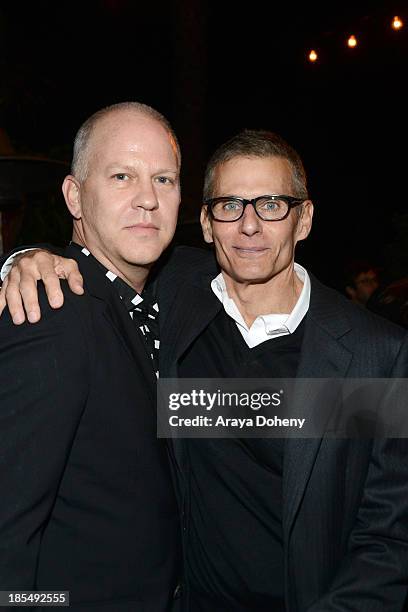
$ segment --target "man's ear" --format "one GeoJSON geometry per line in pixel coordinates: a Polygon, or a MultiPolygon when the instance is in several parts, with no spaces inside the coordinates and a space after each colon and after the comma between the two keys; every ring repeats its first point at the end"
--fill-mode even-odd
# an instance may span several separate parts
{"type": "Polygon", "coordinates": [[[62,187],[63,194],[66,202],[67,207],[72,216],[77,220],[81,218],[82,214],[81,200],[80,193],[80,184],[76,178],[71,175],[65,177],[62,187]]]}
{"type": "Polygon", "coordinates": [[[300,215],[298,219],[296,233],[296,241],[300,241],[305,239],[309,234],[311,230],[312,225],[313,213],[314,209],[313,204],[311,200],[305,200],[301,206],[302,210],[300,215]]]}
{"type": "Polygon", "coordinates": [[[207,205],[203,205],[201,210],[200,221],[205,242],[209,243],[213,243],[212,229],[211,222],[209,217],[207,205]]]}

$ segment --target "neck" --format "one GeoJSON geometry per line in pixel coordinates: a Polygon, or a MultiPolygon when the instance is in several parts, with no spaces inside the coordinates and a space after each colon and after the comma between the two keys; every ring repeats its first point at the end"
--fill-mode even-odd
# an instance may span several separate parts
{"type": "Polygon", "coordinates": [[[292,264],[290,268],[286,269],[267,281],[262,283],[240,282],[230,277],[223,272],[223,277],[225,281],[228,296],[233,299],[244,320],[249,328],[258,316],[270,314],[290,314],[295,306],[301,293],[303,286],[302,282],[297,275],[292,264]]]}
{"type": "Polygon", "coordinates": [[[143,266],[123,263],[117,264],[111,258],[96,247],[94,247],[86,243],[81,233],[74,228],[72,236],[72,240],[78,244],[87,248],[98,261],[106,268],[115,274],[138,292],[139,294],[143,291],[151,266],[143,266]]]}

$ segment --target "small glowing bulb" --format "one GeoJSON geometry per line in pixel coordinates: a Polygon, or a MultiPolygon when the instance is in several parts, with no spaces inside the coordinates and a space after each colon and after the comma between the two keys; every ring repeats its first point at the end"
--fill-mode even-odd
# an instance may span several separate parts
{"type": "Polygon", "coordinates": [[[357,46],[357,40],[355,36],[353,35],[351,35],[347,41],[348,47],[353,48],[357,46]]]}
{"type": "Polygon", "coordinates": [[[315,62],[318,58],[318,56],[315,50],[311,50],[309,54],[309,59],[311,62],[315,62]]]}
{"type": "Polygon", "coordinates": [[[394,16],[392,23],[392,27],[394,30],[398,30],[402,28],[403,24],[402,20],[397,16],[394,16]]]}

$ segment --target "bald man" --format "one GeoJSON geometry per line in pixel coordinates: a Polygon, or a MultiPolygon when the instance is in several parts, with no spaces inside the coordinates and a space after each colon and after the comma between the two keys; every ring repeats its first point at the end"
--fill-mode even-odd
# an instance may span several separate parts
{"type": "Polygon", "coordinates": [[[42,318],[38,325],[24,324],[16,328],[7,311],[0,321],[0,387],[2,436],[0,470],[2,501],[0,509],[0,590],[69,591],[71,611],[163,612],[171,609],[178,594],[180,543],[178,519],[165,441],[156,439],[155,388],[157,377],[157,326],[158,306],[151,291],[144,289],[149,270],[171,240],[175,229],[180,196],[179,181],[180,153],[176,138],[167,120],[151,108],[134,102],[110,107],[93,115],[80,129],[75,140],[72,174],[64,178],[63,193],[74,222],[72,240],[64,254],[77,262],[84,279],[85,294],[82,298],[65,289],[65,309],[50,309],[43,289],[40,295],[42,318]]]}

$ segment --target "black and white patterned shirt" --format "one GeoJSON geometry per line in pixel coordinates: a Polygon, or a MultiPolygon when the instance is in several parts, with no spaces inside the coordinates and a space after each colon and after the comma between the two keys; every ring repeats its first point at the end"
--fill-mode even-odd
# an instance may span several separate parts
{"type": "Polygon", "coordinates": [[[91,257],[104,273],[105,277],[111,282],[116,289],[128,312],[143,338],[147,351],[151,358],[154,370],[157,378],[159,377],[158,358],[158,354],[160,345],[159,336],[159,326],[158,322],[159,308],[157,301],[154,298],[152,289],[145,289],[141,295],[121,278],[101,264],[90,252],[87,248],[72,242],[70,244],[78,249],[85,257],[91,257]]]}

